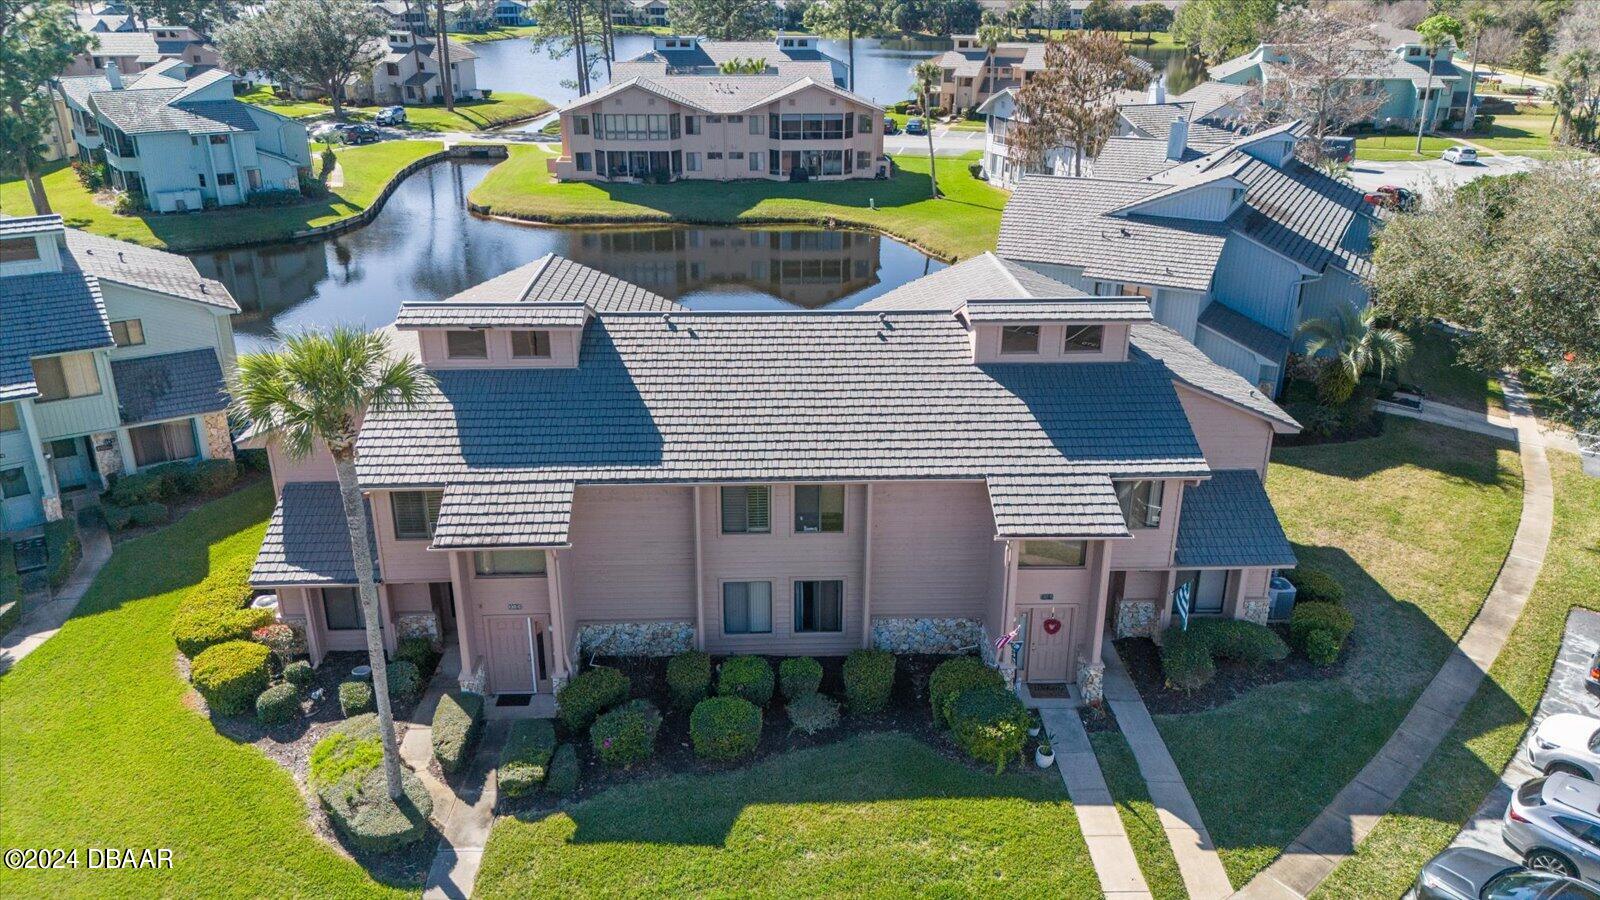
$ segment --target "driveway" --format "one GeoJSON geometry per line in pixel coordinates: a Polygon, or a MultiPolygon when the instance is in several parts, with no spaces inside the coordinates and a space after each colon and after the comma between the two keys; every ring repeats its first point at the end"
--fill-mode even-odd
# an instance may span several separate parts
{"type": "Polygon", "coordinates": [[[1502,818],[1514,789],[1539,774],[1527,761],[1526,741],[1536,725],[1549,715],[1568,712],[1600,717],[1600,702],[1586,691],[1584,679],[1590,660],[1600,646],[1600,613],[1574,609],[1569,615],[1563,641],[1545,692],[1522,744],[1496,786],[1451,845],[1476,847],[1514,860],[1514,855],[1501,838],[1502,818]]]}
{"type": "Polygon", "coordinates": [[[1359,188],[1368,191],[1385,184],[1393,184],[1415,190],[1425,190],[1432,184],[1456,186],[1484,176],[1511,174],[1531,169],[1537,161],[1521,156],[1494,156],[1482,155],[1477,165],[1456,165],[1439,159],[1383,162],[1356,160],[1349,171],[1349,180],[1359,188]]]}
{"type": "MultiPolygon", "coordinates": [[[[955,129],[940,125],[933,129],[935,154],[941,156],[956,156],[972,151],[982,151],[985,144],[985,132],[981,130],[955,129]]],[[[884,137],[885,153],[898,154],[926,155],[928,143],[926,135],[909,135],[902,133],[884,137]]]]}

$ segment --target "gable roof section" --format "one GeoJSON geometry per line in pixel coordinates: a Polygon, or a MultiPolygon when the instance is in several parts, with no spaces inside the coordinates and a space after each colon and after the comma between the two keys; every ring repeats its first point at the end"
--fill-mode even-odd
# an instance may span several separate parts
{"type": "Polygon", "coordinates": [[[1190,342],[1165,325],[1153,322],[1133,325],[1130,331],[1130,355],[1159,361],[1174,378],[1188,386],[1269,420],[1278,433],[1291,433],[1301,431],[1299,423],[1237,373],[1213,361],[1190,342]]]}
{"type": "Polygon", "coordinates": [[[193,301],[233,312],[240,308],[223,283],[202,277],[191,260],[184,256],[67,228],[65,232],[66,246],[64,263],[105,281],[126,285],[193,301]]]}
{"type": "Polygon", "coordinates": [[[582,303],[558,303],[532,302],[508,304],[430,302],[403,303],[394,324],[396,328],[432,328],[443,327],[466,328],[581,328],[589,315],[590,309],[582,303]]]}
{"type": "MultiPolygon", "coordinates": [[[[336,585],[356,585],[357,577],[338,485],[334,482],[293,482],[284,485],[250,576],[250,584],[259,587],[336,585]]],[[[371,518],[369,509],[369,539],[373,548],[374,576],[378,577],[375,535],[370,531],[371,518]]]]}
{"type": "Polygon", "coordinates": [[[60,214],[45,214],[20,217],[0,216],[0,237],[11,237],[26,234],[60,234],[66,229],[60,214]]]}
{"type": "Polygon", "coordinates": [[[96,111],[118,128],[129,134],[172,132],[203,134],[257,131],[257,127],[246,104],[236,100],[222,100],[178,102],[185,94],[184,88],[133,89],[100,91],[91,94],[90,101],[96,111]]]}
{"type": "Polygon", "coordinates": [[[1100,475],[1057,474],[1040,476],[1001,475],[988,477],[987,486],[998,539],[1040,538],[1049,539],[1131,538],[1110,478],[1100,475]]]}
{"type": "Polygon", "coordinates": [[[1088,163],[1091,177],[1123,181],[1140,181],[1179,164],[1199,159],[1203,154],[1186,145],[1182,160],[1173,161],[1167,157],[1167,144],[1165,140],[1133,136],[1122,136],[1108,139],[1101,153],[1088,163]]]}
{"type": "Polygon", "coordinates": [[[0,365],[0,401],[35,396],[38,392],[30,361],[34,357],[110,347],[114,344],[106,318],[100,285],[95,278],[80,272],[53,272],[0,278],[0,365]]]}
{"type": "Polygon", "coordinates": [[[1206,119],[1246,94],[1251,88],[1247,85],[1237,85],[1219,81],[1205,80],[1174,98],[1177,102],[1191,104],[1193,117],[1197,121],[1206,119]]]}
{"type": "Polygon", "coordinates": [[[507,482],[493,481],[453,485],[445,491],[433,536],[432,549],[568,547],[575,485],[571,482],[507,482]]]}
{"type": "Polygon", "coordinates": [[[122,424],[129,425],[161,421],[223,410],[227,407],[229,400],[222,371],[214,349],[205,348],[127,359],[112,359],[111,365],[119,403],[122,424]]]}
{"type": "Polygon", "coordinates": [[[128,31],[126,32],[97,32],[92,35],[95,39],[86,52],[92,56],[115,57],[133,57],[142,62],[153,62],[161,57],[154,34],[144,31],[128,31]]]}
{"type": "MultiPolygon", "coordinates": [[[[185,65],[182,61],[169,59],[161,62],[141,72],[122,76],[125,89],[175,88],[181,90],[186,83],[181,79],[165,74],[175,67],[185,65]]],[[[103,75],[87,75],[57,78],[55,82],[65,97],[79,108],[88,109],[90,94],[111,90],[110,81],[103,75]]]]}
{"type": "Polygon", "coordinates": [[[457,293],[443,302],[453,304],[581,303],[603,312],[644,311],[650,310],[663,311],[683,309],[681,305],[636,285],[560,256],[546,254],[538,259],[457,293]]]}
{"type": "Polygon", "coordinates": [[[1275,364],[1283,360],[1290,347],[1289,338],[1233,310],[1220,301],[1212,301],[1199,315],[1197,323],[1218,333],[1275,364]]]}
{"type": "Polygon", "coordinates": [[[953,311],[970,298],[981,297],[992,299],[1024,299],[1088,297],[1083,291],[1047,277],[1016,262],[1004,259],[986,251],[976,256],[903,285],[857,307],[876,310],[913,309],[953,311]]]}
{"type": "Polygon", "coordinates": [[[1258,474],[1252,470],[1218,470],[1209,479],[1185,491],[1174,551],[1174,564],[1183,567],[1293,567],[1297,561],[1258,474]]]}
{"type": "Polygon", "coordinates": [[[1239,229],[1252,239],[1317,273],[1332,263],[1362,278],[1372,272],[1369,216],[1362,192],[1305,166],[1297,160],[1289,160],[1282,170],[1240,152],[1247,162],[1236,175],[1249,189],[1244,203],[1248,209],[1239,229]]]}
{"type": "Polygon", "coordinates": [[[713,114],[737,114],[811,87],[820,88],[837,96],[866,106],[877,108],[871,100],[835,86],[832,81],[805,76],[761,75],[681,75],[637,76],[618,82],[574,100],[562,107],[562,111],[576,110],[632,88],[642,89],[674,102],[713,114]]]}
{"type": "Polygon", "coordinates": [[[1144,322],[1152,319],[1148,301],[1139,297],[1126,298],[1114,297],[1094,298],[1087,297],[1079,299],[1022,300],[1005,300],[971,299],[965,304],[965,315],[969,322],[987,324],[1042,322],[1144,322]]]}

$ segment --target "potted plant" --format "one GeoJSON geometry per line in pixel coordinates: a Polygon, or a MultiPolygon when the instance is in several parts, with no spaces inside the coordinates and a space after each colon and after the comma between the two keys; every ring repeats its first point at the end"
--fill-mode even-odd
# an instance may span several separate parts
{"type": "Polygon", "coordinates": [[[1029,737],[1038,737],[1041,732],[1041,725],[1040,720],[1036,714],[1030,713],[1030,724],[1028,730],[1029,737]]]}
{"type": "Polygon", "coordinates": [[[1037,766],[1042,769],[1048,768],[1054,764],[1055,758],[1051,745],[1046,741],[1041,741],[1035,751],[1035,761],[1037,766]]]}

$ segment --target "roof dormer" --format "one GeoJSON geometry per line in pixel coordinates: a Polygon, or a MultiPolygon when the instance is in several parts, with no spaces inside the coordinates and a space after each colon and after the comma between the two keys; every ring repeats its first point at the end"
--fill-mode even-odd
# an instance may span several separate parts
{"type": "Polygon", "coordinates": [[[818,41],[817,36],[808,34],[785,34],[779,33],[775,39],[775,45],[783,50],[816,49],[818,41]]]}
{"type": "Polygon", "coordinates": [[[579,352],[584,328],[593,310],[582,302],[530,302],[505,304],[466,302],[418,302],[403,303],[394,327],[417,332],[423,366],[432,369],[576,368],[579,364],[579,352]]]}
{"type": "Polygon", "coordinates": [[[60,246],[64,233],[63,219],[58,215],[45,215],[0,220],[0,277],[26,275],[50,272],[59,272],[63,270],[60,246]]]}
{"type": "Polygon", "coordinates": [[[1055,299],[975,299],[966,301],[955,313],[970,329],[974,363],[1053,363],[1118,362],[1127,360],[1129,329],[1133,323],[1153,320],[1146,297],[1082,297],[1055,299]]]}
{"type": "Polygon", "coordinates": [[[700,39],[695,36],[666,35],[654,37],[653,48],[657,51],[674,51],[693,50],[698,48],[700,39]]]}

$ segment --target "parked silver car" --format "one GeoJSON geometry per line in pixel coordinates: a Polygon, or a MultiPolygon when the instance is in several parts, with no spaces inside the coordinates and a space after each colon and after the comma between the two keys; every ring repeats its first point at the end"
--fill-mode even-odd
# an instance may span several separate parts
{"type": "Polygon", "coordinates": [[[1592,780],[1600,780],[1600,719],[1572,713],[1562,713],[1546,717],[1537,727],[1528,743],[1528,755],[1533,766],[1548,775],[1563,772],[1592,780]]]}
{"type": "Polygon", "coordinates": [[[1415,900],[1600,900],[1600,892],[1572,879],[1546,872],[1532,871],[1505,858],[1476,848],[1458,847],[1445,850],[1424,866],[1420,872],[1415,886],[1415,900]]]}
{"type": "Polygon", "coordinates": [[[1519,854],[1529,868],[1583,879],[1592,883],[1600,883],[1600,784],[1565,773],[1558,773],[1547,777],[1531,779],[1515,790],[1503,822],[1503,837],[1507,845],[1519,854]]]}

